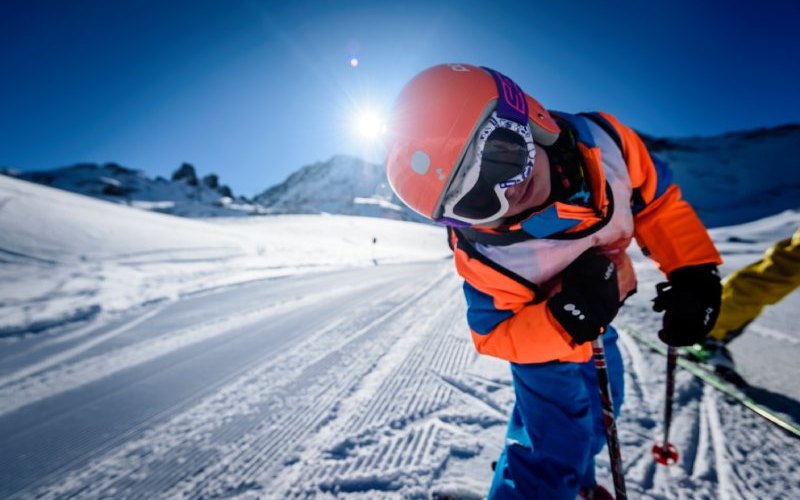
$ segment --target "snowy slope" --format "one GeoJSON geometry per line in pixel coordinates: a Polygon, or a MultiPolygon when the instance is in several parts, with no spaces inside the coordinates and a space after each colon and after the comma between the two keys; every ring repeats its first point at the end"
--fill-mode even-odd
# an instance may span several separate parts
{"type": "MultiPolygon", "coordinates": [[[[655,498],[796,498],[800,495],[800,467],[794,458],[800,448],[799,442],[723,396],[684,371],[677,372],[676,401],[671,440],[682,452],[681,463],[669,468],[655,466],[647,454],[646,445],[662,433],[665,359],[648,351],[623,333],[628,329],[651,335],[659,329],[659,320],[650,309],[654,283],[664,279],[652,263],[634,251],[640,293],[630,298],[615,322],[622,333],[623,354],[626,362],[626,406],[620,424],[626,470],[643,496],[655,498]]],[[[800,367],[793,361],[800,352],[800,289],[776,305],[769,307],[731,347],[741,373],[752,385],[747,394],[800,426],[800,389],[795,382],[800,376],[800,367]]],[[[763,251],[777,241],[789,237],[800,225],[800,211],[786,212],[746,224],[715,229],[710,232],[725,261],[721,269],[726,274],[761,258],[763,251]]]]}
{"type": "MultiPolygon", "coordinates": [[[[429,498],[434,492],[476,499],[486,492],[514,396],[506,363],[475,354],[468,336],[460,282],[453,271],[440,227],[357,217],[311,215],[198,221],[139,211],[0,176],[0,315],[0,498],[205,497],[266,498],[429,498]]],[[[678,372],[673,437],[683,456],[681,463],[668,469],[654,466],[648,450],[661,431],[664,359],[639,346],[624,332],[634,329],[653,336],[659,321],[650,308],[654,285],[663,278],[650,262],[632,250],[641,285],[617,319],[626,371],[626,402],[618,425],[630,498],[800,498],[798,443],[755,415],[732,404],[685,372],[678,372]]],[[[800,291],[761,316],[732,348],[744,373],[764,403],[800,423],[799,365],[800,291]]],[[[799,227],[800,212],[786,212],[751,223],[711,231],[726,260],[725,273],[759,257],[763,250],[799,227]]],[[[599,456],[598,479],[610,486],[607,458],[599,456]]]]}
{"type": "Polygon", "coordinates": [[[154,301],[170,300],[190,292],[251,280],[336,267],[437,258],[447,254],[446,243],[440,229],[431,226],[395,221],[365,220],[344,216],[294,216],[193,220],[139,210],[17,180],[0,175],[0,337],[41,330],[72,321],[86,320],[105,313],[111,314],[154,301]]]}

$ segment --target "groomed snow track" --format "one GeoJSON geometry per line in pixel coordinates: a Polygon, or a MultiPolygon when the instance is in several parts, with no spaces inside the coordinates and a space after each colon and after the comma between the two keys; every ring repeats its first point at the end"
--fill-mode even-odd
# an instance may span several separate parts
{"type": "MultiPolygon", "coordinates": [[[[430,498],[433,493],[476,499],[485,493],[513,399],[506,366],[475,355],[466,329],[463,298],[449,261],[364,268],[256,282],[148,306],[103,325],[91,323],[44,339],[29,351],[16,347],[0,361],[0,497],[17,498],[379,498],[430,498]]],[[[664,358],[644,349],[624,333],[626,322],[644,332],[658,327],[645,298],[633,298],[619,317],[620,343],[626,364],[626,402],[618,425],[629,494],[642,498],[798,498],[797,442],[685,373],[678,372],[672,436],[682,455],[678,466],[656,467],[648,450],[661,431],[664,358]]],[[[598,459],[598,479],[610,486],[607,457],[603,453],[598,459]]]]}

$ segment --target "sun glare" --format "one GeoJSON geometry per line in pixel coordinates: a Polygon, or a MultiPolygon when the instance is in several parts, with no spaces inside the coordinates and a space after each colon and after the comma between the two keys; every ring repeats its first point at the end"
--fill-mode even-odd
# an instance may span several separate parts
{"type": "Polygon", "coordinates": [[[371,140],[375,140],[383,134],[385,130],[385,124],[381,116],[374,111],[363,111],[356,117],[356,128],[358,135],[364,139],[371,140]]]}

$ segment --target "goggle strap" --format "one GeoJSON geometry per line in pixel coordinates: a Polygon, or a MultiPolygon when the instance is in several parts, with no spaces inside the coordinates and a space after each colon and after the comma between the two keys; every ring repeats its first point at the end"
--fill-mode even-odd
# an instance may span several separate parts
{"type": "Polygon", "coordinates": [[[469,227],[471,224],[467,222],[452,218],[444,216],[437,219],[436,218],[436,222],[446,225],[454,227],[469,227]]]}
{"type": "Polygon", "coordinates": [[[481,67],[490,73],[494,79],[498,90],[498,99],[496,111],[498,117],[511,120],[522,125],[528,125],[528,104],[525,95],[519,86],[509,78],[496,71],[486,67],[481,67]]]}

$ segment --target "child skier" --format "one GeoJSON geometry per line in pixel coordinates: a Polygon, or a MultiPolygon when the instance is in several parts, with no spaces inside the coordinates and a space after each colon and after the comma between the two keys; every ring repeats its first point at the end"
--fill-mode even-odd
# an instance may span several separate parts
{"type": "Polygon", "coordinates": [[[638,135],[605,112],[579,115],[549,112],[500,72],[465,64],[434,66],[420,73],[405,86],[393,107],[386,165],[388,178],[396,194],[415,211],[446,226],[468,306],[467,319],[477,351],[510,361],[516,399],[507,430],[506,445],[498,461],[488,497],[566,499],[600,494],[594,475],[594,457],[604,446],[604,431],[590,342],[602,334],[616,413],[622,404],[623,365],[611,323],[624,299],[637,289],[633,268],[625,250],[633,237],[668,277],[668,284],[660,286],[656,306],[664,315],[660,340],[679,347],[702,341],[714,324],[720,304],[719,256],[703,225],[672,183],[669,170],[650,155],[638,135]]]}

